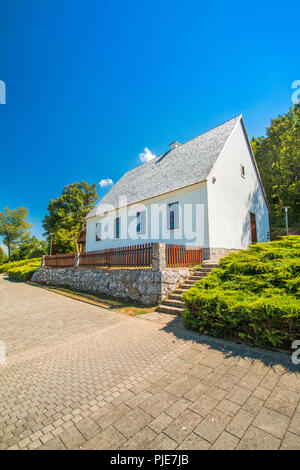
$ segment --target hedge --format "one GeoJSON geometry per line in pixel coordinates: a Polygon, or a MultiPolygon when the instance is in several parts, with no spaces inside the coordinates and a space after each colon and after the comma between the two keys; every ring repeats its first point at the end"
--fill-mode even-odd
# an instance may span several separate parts
{"type": "Polygon", "coordinates": [[[13,262],[0,265],[0,273],[7,272],[10,279],[21,281],[26,281],[31,279],[31,277],[35,270],[39,268],[41,264],[41,258],[36,258],[32,259],[28,259],[20,261],[13,262]]]}
{"type": "Polygon", "coordinates": [[[186,326],[202,333],[224,338],[241,339],[253,345],[289,349],[292,342],[300,337],[300,236],[288,236],[279,241],[252,245],[249,249],[233,253],[220,260],[219,266],[182,296],[186,306],[183,317],[186,326]]]}

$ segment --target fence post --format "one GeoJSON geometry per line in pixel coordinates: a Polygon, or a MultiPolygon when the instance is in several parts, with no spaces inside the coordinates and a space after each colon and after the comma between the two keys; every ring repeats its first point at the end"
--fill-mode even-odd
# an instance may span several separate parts
{"type": "Polygon", "coordinates": [[[74,268],[78,268],[80,260],[80,254],[78,251],[76,254],[75,252],[74,261],[74,268]]]}
{"type": "Polygon", "coordinates": [[[165,247],[166,247],[165,243],[160,243],[154,242],[156,243],[152,243],[152,260],[151,264],[154,271],[160,271],[166,268],[166,258],[165,247]]]}
{"type": "Polygon", "coordinates": [[[42,255],[41,260],[41,267],[44,267],[45,265],[45,255],[42,255]]]}

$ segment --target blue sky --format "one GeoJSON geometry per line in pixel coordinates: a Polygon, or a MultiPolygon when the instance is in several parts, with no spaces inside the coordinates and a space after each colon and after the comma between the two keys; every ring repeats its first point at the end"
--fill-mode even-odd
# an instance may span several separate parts
{"type": "MultiPolygon", "coordinates": [[[[33,223],[32,234],[42,236],[41,221],[47,210],[48,201],[60,194],[65,184],[82,180],[92,183],[108,178],[117,181],[124,172],[140,164],[139,155],[146,146],[157,155],[165,151],[172,140],[183,142],[243,112],[249,137],[263,135],[271,118],[287,111],[291,104],[292,82],[300,78],[299,61],[299,33],[297,25],[300,7],[296,3],[292,5],[273,2],[244,2],[156,1],[46,0],[11,0],[1,4],[0,31],[0,79],[6,82],[7,103],[0,106],[1,165],[0,208],[24,206],[30,210],[29,222],[33,223]]],[[[98,186],[99,197],[107,190],[98,186]]]]}

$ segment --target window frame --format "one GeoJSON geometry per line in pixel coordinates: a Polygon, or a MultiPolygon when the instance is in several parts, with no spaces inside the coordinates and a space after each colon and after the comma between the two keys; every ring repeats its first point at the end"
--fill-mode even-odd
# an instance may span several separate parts
{"type": "Polygon", "coordinates": [[[121,220],[120,216],[116,216],[114,220],[114,238],[116,239],[120,239],[120,234],[121,220]]]}
{"type": "Polygon", "coordinates": [[[137,235],[145,235],[146,233],[146,210],[136,211],[136,231],[137,235]],[[139,227],[139,231],[138,229],[139,227]]]}
{"type": "Polygon", "coordinates": [[[95,234],[96,242],[102,241],[102,224],[103,223],[100,222],[96,223],[96,227],[95,234]],[[97,234],[98,226],[100,226],[100,237],[98,237],[98,232],[97,234]]]}
{"type": "Polygon", "coordinates": [[[171,203],[168,203],[167,210],[167,229],[172,232],[179,229],[179,201],[175,201],[171,203]],[[171,227],[171,216],[172,212],[174,215],[173,218],[173,227],[171,227]],[[176,207],[177,214],[174,210],[172,211],[171,209],[172,205],[176,207]]]}

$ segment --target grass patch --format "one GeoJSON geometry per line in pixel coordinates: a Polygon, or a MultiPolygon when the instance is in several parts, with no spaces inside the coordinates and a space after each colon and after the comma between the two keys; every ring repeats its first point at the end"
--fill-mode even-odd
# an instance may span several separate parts
{"type": "Polygon", "coordinates": [[[183,317],[186,326],[201,333],[223,338],[238,339],[254,346],[278,348],[289,350],[293,341],[300,338],[300,236],[283,237],[280,241],[252,245],[249,249],[230,254],[220,261],[219,266],[187,292],[183,296],[186,307],[183,317]]]}
{"type": "Polygon", "coordinates": [[[102,294],[98,295],[94,293],[77,291],[78,290],[72,290],[68,288],[29,282],[31,284],[40,287],[77,300],[92,304],[97,306],[116,311],[123,313],[130,316],[134,316],[143,314],[151,312],[155,310],[156,306],[147,307],[144,305],[137,302],[132,301],[129,299],[115,298],[102,294]]]}

